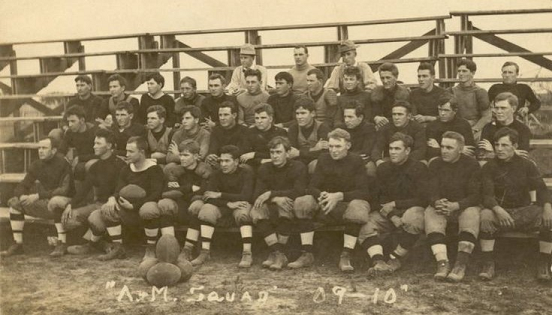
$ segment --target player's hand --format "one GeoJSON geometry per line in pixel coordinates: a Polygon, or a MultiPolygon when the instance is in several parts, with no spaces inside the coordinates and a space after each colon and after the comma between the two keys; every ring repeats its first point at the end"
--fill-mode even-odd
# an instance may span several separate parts
{"type": "Polygon", "coordinates": [[[519,156],[525,158],[529,158],[528,152],[525,150],[515,150],[515,153],[519,156]]]}
{"type": "Polygon", "coordinates": [[[389,213],[395,209],[396,205],[394,201],[392,202],[391,202],[384,204],[380,205],[383,207],[379,211],[382,216],[387,217],[389,213]]]}
{"type": "Polygon", "coordinates": [[[473,146],[469,146],[467,145],[463,147],[462,153],[465,155],[471,157],[475,157],[475,147],[473,146]]]}
{"type": "Polygon", "coordinates": [[[419,123],[423,123],[425,120],[425,116],[418,114],[414,116],[413,119],[419,123]]]}
{"type": "Polygon", "coordinates": [[[509,213],[501,207],[497,207],[494,211],[499,221],[499,224],[503,227],[513,228],[515,227],[515,223],[513,219],[509,213]]]}
{"type": "Polygon", "coordinates": [[[169,144],[168,152],[177,156],[179,156],[180,153],[178,149],[178,146],[175,141],[171,141],[170,146],[169,144]]]}
{"type": "Polygon", "coordinates": [[[374,121],[376,125],[376,127],[380,128],[389,123],[389,121],[386,117],[382,116],[375,116],[374,119],[374,121]]]}
{"type": "Polygon", "coordinates": [[[546,229],[551,230],[552,228],[552,207],[550,203],[546,203],[544,206],[543,211],[543,224],[546,229]]]}
{"type": "Polygon", "coordinates": [[[68,221],[72,216],[72,209],[71,204],[68,204],[63,213],[62,214],[62,224],[65,225],[66,225],[68,221]]]}
{"type": "Polygon", "coordinates": [[[127,210],[131,210],[135,208],[134,207],[129,201],[122,197],[119,197],[119,203],[120,207],[121,207],[127,210]]]}
{"type": "Polygon", "coordinates": [[[33,203],[38,200],[39,200],[39,195],[37,194],[31,194],[26,196],[28,197],[26,198],[24,200],[22,195],[21,199],[21,203],[23,206],[27,206],[33,203]]]}
{"type": "Polygon", "coordinates": [[[484,140],[479,141],[478,146],[479,148],[489,152],[493,152],[494,150],[492,144],[486,139],[482,139],[484,140]]]}
{"type": "Polygon", "coordinates": [[[166,154],[165,154],[161,152],[155,152],[151,154],[151,158],[154,159],[161,159],[166,158],[166,154]]]}
{"type": "Polygon", "coordinates": [[[294,201],[291,198],[287,197],[276,197],[272,198],[272,202],[273,202],[279,207],[289,212],[293,210],[294,201]]]}
{"type": "Polygon", "coordinates": [[[527,115],[529,111],[529,108],[524,106],[525,107],[521,107],[518,111],[517,114],[522,117],[528,116],[527,115]]]}
{"type": "Polygon", "coordinates": [[[440,148],[440,145],[439,144],[435,139],[431,138],[429,140],[428,138],[427,144],[429,147],[434,148],[440,148]]]}
{"type": "Polygon", "coordinates": [[[400,217],[396,216],[392,216],[390,220],[391,220],[391,222],[396,226],[394,227],[400,228],[403,224],[402,219],[400,217]]]}
{"type": "Polygon", "coordinates": [[[320,139],[316,144],[311,150],[312,151],[317,151],[324,150],[328,149],[328,141],[326,140],[320,139]]]}
{"type": "Polygon", "coordinates": [[[113,197],[109,197],[108,201],[104,204],[101,207],[103,211],[109,211],[120,210],[119,206],[117,203],[116,199],[113,197]]]}
{"type": "Polygon", "coordinates": [[[247,206],[247,202],[243,201],[236,201],[232,202],[228,202],[227,204],[227,207],[233,210],[234,210],[245,207],[247,206]]]}
{"type": "Polygon", "coordinates": [[[248,161],[254,158],[255,156],[255,152],[247,152],[249,153],[245,153],[240,156],[240,163],[244,163],[244,165],[248,161]]]}
{"type": "Polygon", "coordinates": [[[458,202],[455,202],[445,201],[442,206],[441,210],[440,210],[443,215],[448,216],[452,215],[455,211],[458,211],[460,207],[458,202]]]}
{"type": "Polygon", "coordinates": [[[339,192],[337,193],[326,193],[322,199],[320,201],[320,205],[324,213],[327,214],[335,209],[336,206],[338,202],[343,200],[343,194],[339,192]]]}
{"type": "Polygon", "coordinates": [[[485,231],[492,234],[493,232],[494,234],[497,230],[493,221],[491,218],[486,218],[482,216],[480,224],[481,226],[480,230],[483,231],[485,231]]]}
{"type": "Polygon", "coordinates": [[[194,192],[194,193],[200,190],[201,188],[201,187],[196,185],[192,185],[192,192],[194,192]]]}
{"type": "Polygon", "coordinates": [[[203,200],[213,199],[217,199],[221,197],[221,192],[207,191],[206,191],[203,196],[203,200]]]}
{"type": "Polygon", "coordinates": [[[258,196],[254,203],[254,207],[255,209],[259,209],[270,197],[271,195],[271,191],[268,191],[258,196]]]}
{"type": "Polygon", "coordinates": [[[218,159],[219,159],[217,155],[215,154],[211,154],[207,156],[206,161],[209,163],[207,164],[213,165],[217,165],[218,163],[218,159]]]}

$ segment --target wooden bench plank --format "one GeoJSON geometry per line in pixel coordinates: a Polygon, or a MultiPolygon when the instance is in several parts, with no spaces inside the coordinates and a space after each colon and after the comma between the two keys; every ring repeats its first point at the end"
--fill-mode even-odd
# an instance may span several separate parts
{"type": "Polygon", "coordinates": [[[3,122],[33,122],[37,123],[42,122],[54,122],[61,121],[63,120],[63,116],[31,116],[25,117],[27,116],[24,116],[20,117],[0,117],[0,123],[3,122]]]}
{"type": "Polygon", "coordinates": [[[19,183],[24,179],[25,175],[24,173],[3,173],[5,174],[0,174],[0,183],[19,183]]]}
{"type": "Polygon", "coordinates": [[[25,149],[29,150],[36,149],[40,148],[38,143],[28,142],[21,142],[19,143],[0,143],[0,150],[11,149],[25,149]]]}

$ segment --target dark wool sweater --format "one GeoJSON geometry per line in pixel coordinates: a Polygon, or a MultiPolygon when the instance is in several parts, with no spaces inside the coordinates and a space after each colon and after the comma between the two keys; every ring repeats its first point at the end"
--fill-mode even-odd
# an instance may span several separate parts
{"type": "Polygon", "coordinates": [[[357,101],[361,103],[364,107],[364,120],[368,122],[373,122],[374,112],[372,103],[371,98],[371,93],[366,91],[360,90],[358,88],[352,91],[347,90],[343,93],[337,98],[338,104],[337,112],[334,117],[334,125],[342,124],[344,122],[343,117],[344,114],[343,111],[345,107],[349,102],[353,101],[357,101]]]}
{"type": "Polygon", "coordinates": [[[208,154],[213,154],[220,155],[220,150],[223,146],[228,145],[234,145],[240,148],[240,153],[246,153],[248,145],[247,142],[247,138],[248,128],[245,126],[236,124],[236,125],[229,129],[225,129],[219,125],[215,126],[212,130],[210,141],[209,150],[208,154]]]}
{"type": "Polygon", "coordinates": [[[213,199],[208,199],[207,202],[219,207],[226,207],[228,202],[239,201],[244,201],[251,202],[254,185],[254,176],[253,172],[250,168],[238,167],[232,174],[226,174],[219,170],[214,171],[209,179],[207,187],[207,191],[222,192],[221,198],[213,199]]]}
{"type": "Polygon", "coordinates": [[[276,197],[286,197],[294,199],[305,194],[305,192],[307,185],[307,170],[304,164],[298,161],[292,160],[288,160],[286,164],[281,167],[277,167],[272,163],[266,163],[260,166],[257,172],[257,177],[254,196],[255,199],[262,194],[268,191],[271,191],[271,198],[276,197]]]}
{"type": "Polygon", "coordinates": [[[274,111],[274,123],[277,124],[281,123],[284,127],[288,127],[294,122],[295,118],[295,114],[294,103],[300,96],[295,94],[290,91],[287,96],[281,97],[280,95],[276,94],[271,95],[266,102],[273,107],[274,111]]]}
{"type": "Polygon", "coordinates": [[[438,117],[438,110],[439,100],[441,96],[448,93],[446,90],[439,87],[433,84],[433,89],[429,92],[425,92],[422,88],[413,89],[410,94],[410,102],[413,108],[413,115],[420,114],[420,115],[438,117]]]}
{"type": "Polygon", "coordinates": [[[48,160],[38,160],[32,163],[22,182],[17,186],[14,192],[15,196],[20,197],[23,195],[34,193],[38,193],[40,199],[48,199],[54,196],[59,196],[72,197],[75,191],[71,166],[68,163],[64,158],[55,155],[48,160]],[[35,184],[36,181],[40,182],[35,184]]]}
{"type": "Polygon", "coordinates": [[[72,207],[75,207],[83,205],[90,190],[94,189],[95,197],[95,201],[103,203],[107,202],[108,198],[114,195],[116,186],[119,176],[120,170],[127,166],[125,162],[113,154],[110,157],[104,160],[100,159],[92,165],[86,174],[86,178],[81,189],[77,193],[71,202],[72,207]]]}
{"type": "Polygon", "coordinates": [[[151,106],[156,105],[160,105],[164,107],[166,111],[165,125],[172,128],[177,120],[175,113],[175,104],[174,100],[171,96],[167,94],[163,94],[160,98],[154,99],[147,93],[142,95],[140,102],[140,107],[138,113],[135,114],[138,118],[137,122],[145,125],[147,122],[147,109],[151,106]]]}
{"type": "Polygon", "coordinates": [[[481,175],[479,163],[474,159],[461,154],[459,160],[454,163],[450,163],[443,161],[440,157],[432,161],[429,167],[430,174],[429,189],[428,188],[430,205],[435,206],[435,201],[444,198],[451,202],[458,202],[461,210],[469,207],[478,206],[481,202],[481,175]]]}
{"type": "MultiPolygon", "coordinates": [[[[104,120],[110,113],[115,121],[116,108],[117,104],[122,101],[115,101],[112,96],[111,98],[104,99],[98,117],[104,120]]],[[[140,109],[140,105],[139,100],[126,93],[124,100],[132,105],[135,114],[132,121],[138,121],[137,113],[138,113],[140,109]]]]}
{"type": "Polygon", "coordinates": [[[350,152],[356,153],[360,155],[367,155],[369,159],[376,141],[376,129],[374,124],[366,122],[364,119],[357,127],[350,129],[345,126],[346,125],[341,126],[344,130],[348,131],[351,137],[351,145],[350,152]]]}
{"type": "Polygon", "coordinates": [[[510,125],[505,126],[501,125],[497,122],[490,123],[484,126],[482,131],[481,138],[488,140],[492,144],[494,144],[494,135],[501,129],[507,127],[513,129],[517,131],[519,135],[518,144],[518,149],[528,151],[530,148],[530,140],[532,136],[531,131],[528,126],[515,119],[510,125]]]}
{"type": "Polygon", "coordinates": [[[95,118],[102,118],[100,115],[102,104],[102,99],[98,96],[91,94],[91,96],[84,100],[80,99],[78,95],[77,95],[69,100],[65,108],[69,108],[76,105],[81,107],[85,112],[85,121],[91,123],[95,123],[95,118]]]}
{"type": "Polygon", "coordinates": [[[517,96],[519,104],[517,110],[525,106],[526,101],[530,102],[529,103],[529,114],[539,109],[541,105],[540,100],[536,96],[531,87],[525,84],[520,83],[508,84],[501,83],[499,84],[495,84],[491,86],[488,92],[489,99],[492,103],[496,96],[501,93],[506,92],[510,92],[517,96]]]}
{"type": "Polygon", "coordinates": [[[536,190],[537,196],[537,202],[540,206],[551,202],[550,196],[546,186],[535,164],[530,160],[514,155],[509,161],[505,161],[495,158],[484,165],[482,169],[483,177],[483,204],[485,208],[491,209],[498,205],[504,208],[514,208],[527,206],[531,204],[530,191],[536,190]]]}
{"type": "Polygon", "coordinates": [[[69,129],[65,132],[63,144],[67,149],[71,148],[75,148],[76,150],[74,157],[78,157],[79,162],[86,162],[94,158],[95,158],[93,146],[94,146],[94,142],[96,129],[92,123],[86,123],[86,127],[85,131],[81,132],[73,132],[69,129]]]}
{"type": "Polygon", "coordinates": [[[392,119],[392,112],[391,110],[396,101],[408,101],[410,92],[407,88],[397,85],[395,87],[389,90],[386,89],[381,86],[378,86],[372,91],[371,98],[373,109],[373,116],[383,116],[387,118],[391,121],[392,119]]]}
{"type": "Polygon", "coordinates": [[[336,192],[342,192],[344,196],[343,201],[348,202],[356,199],[367,200],[370,194],[370,189],[369,180],[367,176],[362,158],[358,155],[354,153],[348,153],[347,156],[339,160],[334,160],[329,153],[322,153],[318,159],[318,163],[312,176],[307,191],[307,193],[318,199],[322,191],[333,193],[336,192]]]}
{"type": "Polygon", "coordinates": [[[218,111],[220,104],[225,101],[229,101],[233,103],[237,106],[237,102],[236,97],[224,94],[219,97],[214,97],[211,95],[206,96],[201,105],[202,121],[208,118],[215,123],[219,123],[218,111]]]}
{"type": "Polygon", "coordinates": [[[389,215],[389,217],[396,215],[401,216],[408,208],[416,206],[425,207],[428,205],[427,194],[428,172],[427,167],[422,163],[409,158],[406,162],[401,165],[395,165],[389,161],[381,164],[377,169],[377,183],[378,191],[374,199],[374,210],[382,209],[380,205],[395,201],[396,207],[389,215]]]}
{"type": "MultiPolygon", "coordinates": [[[[441,144],[442,136],[445,132],[449,131],[453,131],[459,133],[463,136],[465,141],[465,145],[471,146],[475,146],[475,142],[472,129],[468,121],[462,118],[455,116],[451,121],[447,122],[443,122],[438,119],[427,124],[426,129],[426,133],[427,139],[435,139],[439,145],[441,144]]],[[[440,148],[427,147],[427,159],[440,155],[440,148]]]]}
{"type": "Polygon", "coordinates": [[[270,159],[270,154],[268,144],[270,140],[277,136],[287,137],[287,132],[282,128],[277,127],[273,125],[270,129],[265,131],[261,131],[255,127],[249,128],[246,134],[247,147],[243,153],[251,152],[255,152],[255,157],[247,162],[249,164],[256,167],[260,165],[262,159],[270,159]]]}
{"type": "Polygon", "coordinates": [[[133,171],[131,168],[132,163],[124,167],[120,172],[119,177],[114,196],[118,200],[120,190],[126,186],[131,184],[139,186],[146,192],[146,196],[140,200],[132,203],[134,208],[133,211],[138,211],[143,204],[151,201],[155,202],[160,201],[164,185],[164,178],[163,171],[160,166],[153,164],[143,171],[133,171]]]}
{"type": "Polygon", "coordinates": [[[389,156],[389,142],[391,138],[397,131],[413,137],[414,143],[409,157],[415,160],[425,160],[427,144],[426,132],[424,126],[415,121],[409,121],[406,126],[398,128],[392,123],[388,123],[379,130],[376,137],[376,143],[372,152],[372,160],[375,161],[382,159],[382,153],[384,158],[389,156]]]}
{"type": "Polygon", "coordinates": [[[180,116],[180,111],[186,106],[193,106],[197,107],[201,109],[202,103],[205,98],[204,96],[196,93],[191,99],[187,99],[183,97],[178,98],[175,102],[175,113],[177,117],[180,116]]]}
{"type": "Polygon", "coordinates": [[[145,138],[143,139],[147,139],[147,131],[144,126],[137,123],[132,122],[130,126],[122,131],[121,132],[119,128],[115,122],[112,127],[112,131],[115,137],[115,147],[114,154],[121,156],[126,156],[126,144],[129,138],[135,136],[140,136],[145,138]]]}
{"type": "MultiPolygon", "coordinates": [[[[167,182],[178,182],[180,187],[177,190],[183,193],[183,198],[188,201],[192,199],[193,196],[202,196],[205,191],[206,191],[208,180],[212,172],[211,166],[201,161],[199,161],[194,169],[187,169],[182,166],[178,166],[180,169],[178,174],[175,178],[166,173],[167,182]],[[199,191],[193,192],[192,188],[194,185],[200,187],[199,191]]],[[[174,188],[170,188],[166,185],[164,191],[174,190],[174,188]]]]}

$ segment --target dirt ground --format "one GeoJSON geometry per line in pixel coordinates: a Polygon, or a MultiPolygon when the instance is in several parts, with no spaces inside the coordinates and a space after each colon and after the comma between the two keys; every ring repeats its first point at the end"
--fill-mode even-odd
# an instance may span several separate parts
{"type": "MultiPolygon", "coordinates": [[[[144,248],[136,244],[127,245],[128,259],[99,263],[94,255],[80,257],[66,256],[60,259],[50,259],[46,236],[54,232],[54,228],[35,224],[26,226],[25,235],[27,255],[4,259],[0,265],[0,314],[9,314],[305,314],[552,314],[552,284],[544,285],[536,282],[533,271],[537,248],[535,240],[500,240],[497,244],[499,253],[496,279],[488,283],[482,283],[476,278],[478,259],[472,261],[465,281],[461,284],[435,283],[432,278],[435,266],[431,253],[423,243],[414,250],[405,262],[405,267],[394,275],[376,279],[366,278],[368,262],[360,249],[356,253],[353,261],[357,271],[350,275],[341,274],[337,268],[342,239],[339,233],[333,232],[318,233],[315,240],[316,266],[306,270],[274,272],[260,268],[260,262],[267,257],[265,247],[258,240],[254,245],[254,266],[249,270],[239,270],[240,248],[238,234],[216,233],[214,239],[212,261],[196,270],[190,281],[167,289],[152,292],[152,287],[136,274],[144,248]]],[[[1,225],[2,249],[11,241],[8,225],[1,225]]],[[[298,239],[292,239],[288,257],[295,259],[299,254],[298,239]]]]}

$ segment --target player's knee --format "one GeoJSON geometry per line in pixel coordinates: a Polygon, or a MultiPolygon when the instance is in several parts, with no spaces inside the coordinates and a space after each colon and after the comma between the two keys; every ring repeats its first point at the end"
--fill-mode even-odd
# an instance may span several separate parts
{"type": "Polygon", "coordinates": [[[295,216],[299,219],[312,219],[317,208],[318,208],[318,204],[314,198],[310,195],[307,195],[296,198],[294,202],[294,212],[295,216]]]}
{"type": "Polygon", "coordinates": [[[258,221],[263,220],[267,220],[270,218],[269,214],[269,210],[268,205],[264,204],[260,207],[251,209],[250,214],[251,220],[253,224],[257,224],[258,221]]]}
{"type": "Polygon", "coordinates": [[[104,221],[103,219],[102,210],[97,210],[93,211],[90,215],[87,220],[90,228],[94,234],[98,235],[102,233],[106,230],[106,226],[104,221]]]}
{"type": "Polygon", "coordinates": [[[308,171],[308,174],[314,174],[314,172],[316,168],[317,164],[317,160],[314,160],[310,162],[307,167],[308,171]]]}
{"type": "Polygon", "coordinates": [[[368,222],[368,217],[370,210],[370,206],[368,202],[364,200],[355,199],[350,202],[347,207],[343,216],[343,220],[347,222],[358,224],[364,224],[368,222]]]}
{"type": "Polygon", "coordinates": [[[54,196],[48,201],[47,208],[49,212],[54,213],[55,211],[64,210],[70,200],[69,198],[61,196],[54,196]]]}
{"type": "Polygon", "coordinates": [[[162,198],[157,204],[157,206],[159,210],[160,215],[170,216],[175,215],[178,211],[178,207],[177,203],[173,200],[168,198],[162,198]]]}
{"type": "Polygon", "coordinates": [[[190,205],[188,209],[188,213],[193,216],[196,217],[197,217],[200,211],[200,210],[204,204],[204,202],[200,199],[193,201],[190,205]]]}
{"type": "Polygon", "coordinates": [[[156,202],[147,202],[141,206],[139,210],[139,215],[142,220],[150,220],[154,219],[159,218],[161,214],[156,202]]]}
{"type": "Polygon", "coordinates": [[[7,203],[9,207],[20,212],[23,211],[18,197],[13,197],[9,199],[7,203]]]}
{"type": "Polygon", "coordinates": [[[412,207],[408,209],[405,212],[402,217],[402,221],[404,225],[404,230],[411,234],[421,234],[424,230],[424,207],[412,207]]]}
{"type": "Polygon", "coordinates": [[[447,222],[445,216],[436,213],[436,209],[430,206],[424,210],[424,222],[426,234],[428,235],[432,233],[438,233],[445,234],[447,222]]]}
{"type": "Polygon", "coordinates": [[[201,208],[198,214],[198,216],[199,220],[215,225],[220,217],[222,216],[218,207],[211,204],[204,204],[201,208]]]}
{"type": "Polygon", "coordinates": [[[233,211],[233,216],[237,225],[240,226],[246,224],[251,224],[252,222],[250,207],[243,207],[233,211]]]}
{"type": "Polygon", "coordinates": [[[362,244],[366,239],[370,237],[377,236],[377,229],[375,223],[369,219],[367,223],[364,224],[361,228],[359,232],[358,240],[359,244],[362,244]]]}
{"type": "Polygon", "coordinates": [[[377,170],[375,163],[371,161],[369,161],[369,162],[365,164],[365,168],[367,176],[372,177],[372,178],[376,177],[376,168],[377,170]]]}

